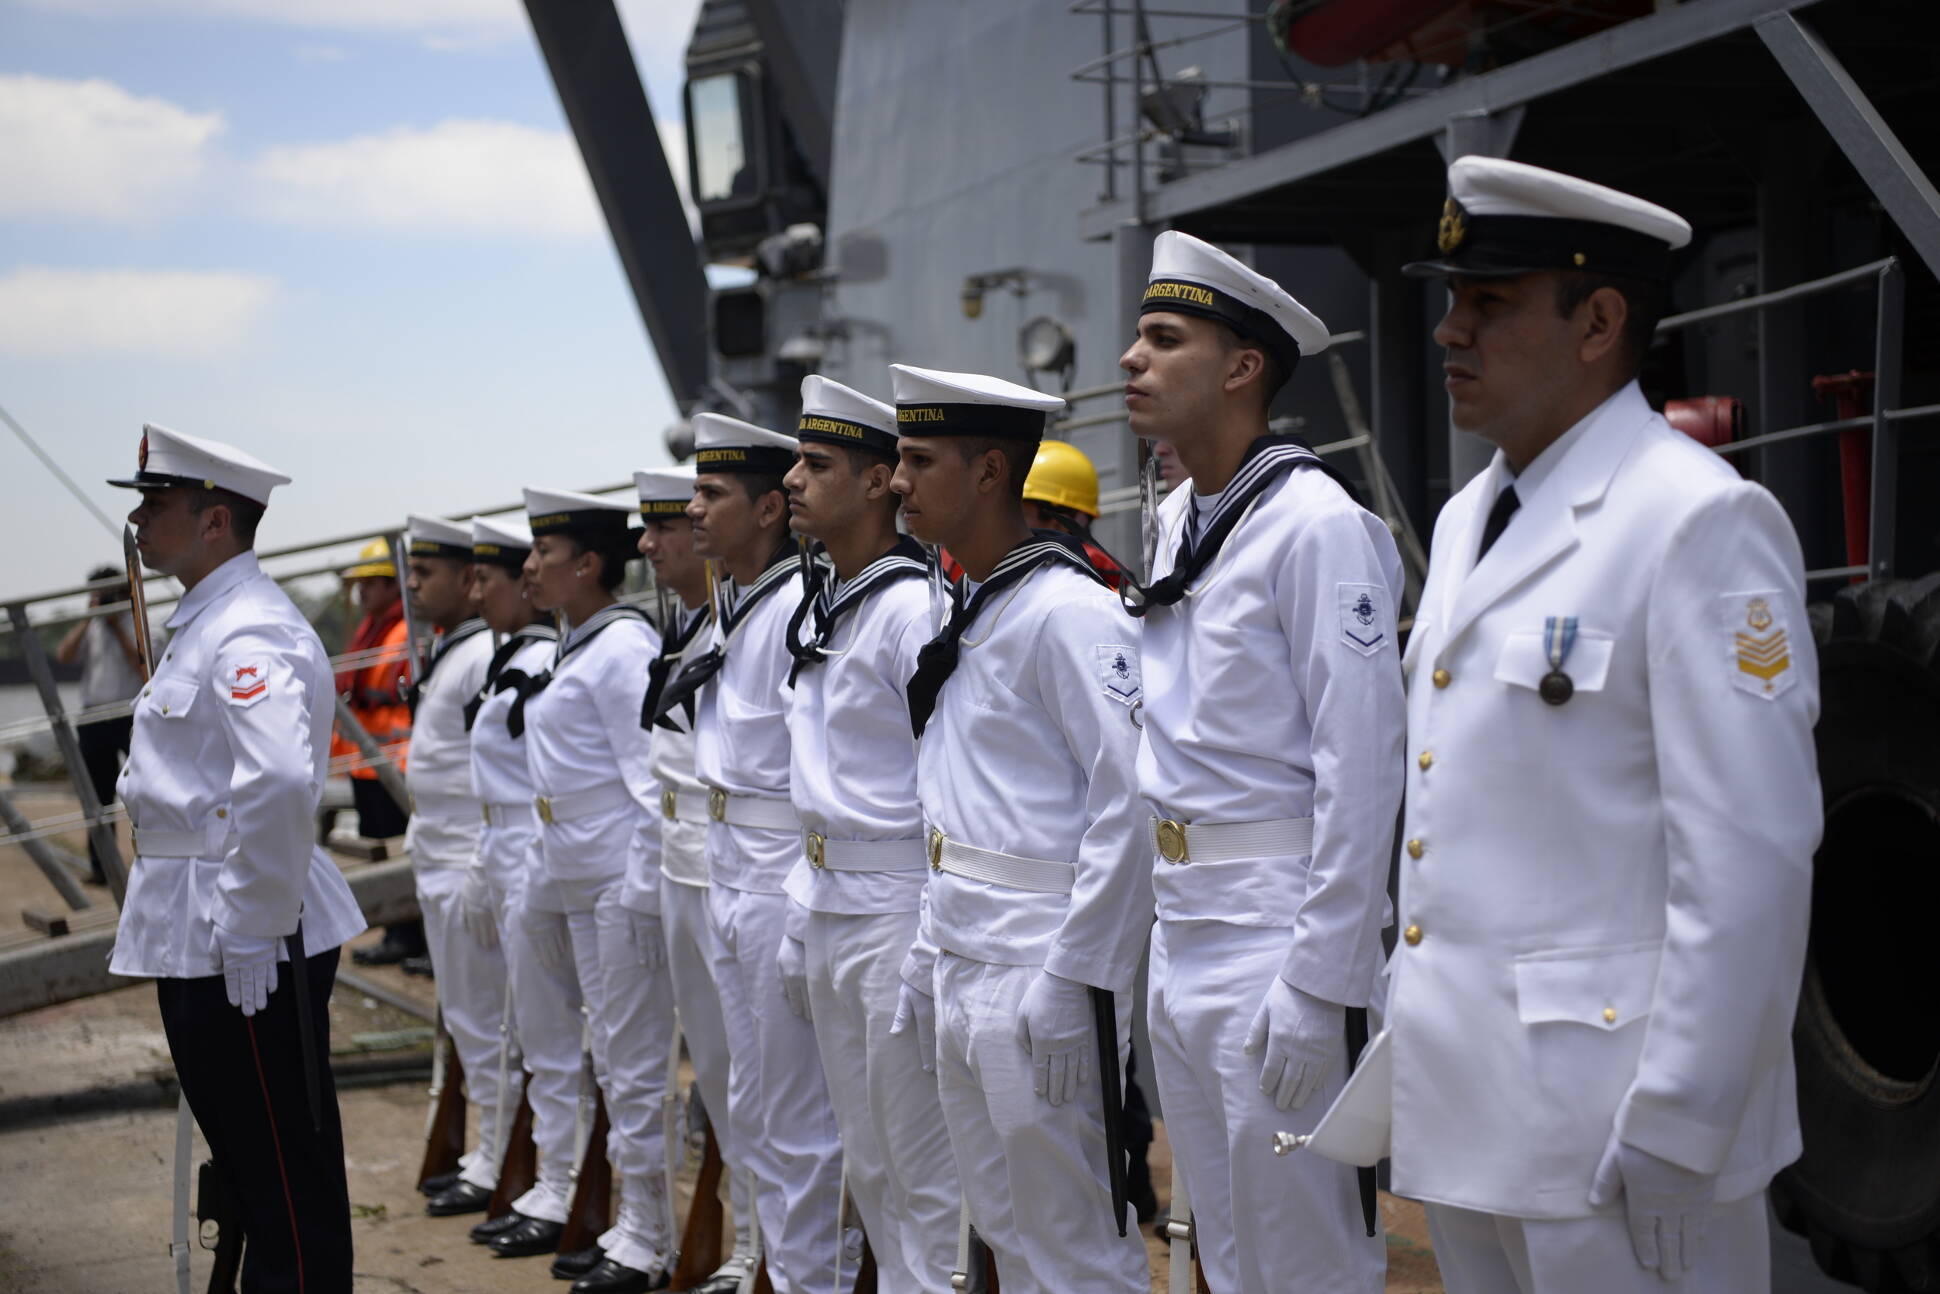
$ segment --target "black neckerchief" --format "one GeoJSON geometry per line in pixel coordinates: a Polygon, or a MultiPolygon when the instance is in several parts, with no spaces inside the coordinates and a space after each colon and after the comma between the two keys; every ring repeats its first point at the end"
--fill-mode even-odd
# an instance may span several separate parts
{"type": "Polygon", "coordinates": [[[616,603],[599,610],[581,625],[575,627],[560,640],[550,667],[534,677],[517,670],[507,671],[498,684],[498,690],[515,689],[518,694],[507,715],[508,732],[516,739],[523,736],[525,728],[525,708],[530,699],[547,688],[553,680],[559,667],[567,657],[589,644],[608,627],[623,620],[636,620],[643,624],[650,623],[643,610],[630,604],[616,603]]]}
{"type": "Polygon", "coordinates": [[[1177,604],[1201,572],[1212,562],[1250,504],[1282,477],[1299,468],[1317,468],[1335,480],[1358,506],[1359,496],[1347,479],[1296,436],[1269,435],[1256,438],[1249,446],[1240,467],[1224,491],[1220,503],[1208,519],[1199,544],[1193,543],[1190,519],[1183,526],[1172,571],[1166,577],[1144,586],[1126,576],[1120,590],[1126,611],[1135,618],[1143,618],[1152,607],[1177,604]]]}
{"type": "MultiPolygon", "coordinates": [[[[552,626],[535,623],[522,627],[502,642],[495,650],[490,662],[481,688],[464,706],[465,729],[469,733],[474,726],[479,709],[486,698],[497,690],[494,685],[505,666],[522,647],[533,641],[555,641],[558,633],[552,626]]],[[[515,671],[522,678],[528,677],[521,671],[515,671]]]]}
{"type": "Polygon", "coordinates": [[[760,575],[744,590],[738,590],[730,606],[724,609],[720,627],[721,644],[688,662],[665,688],[653,716],[653,724],[675,731],[681,730],[670,717],[676,708],[684,709],[691,727],[694,699],[701,688],[719,673],[724,664],[726,647],[734,632],[753,610],[796,570],[798,551],[792,540],[784,540],[760,575]]]}
{"type": "Polygon", "coordinates": [[[413,717],[437,666],[447,653],[460,643],[488,629],[483,619],[473,618],[462,622],[451,630],[439,636],[434,643],[421,677],[407,686],[404,698],[413,717]]]}
{"type": "Polygon", "coordinates": [[[968,600],[958,602],[945,628],[919,652],[917,669],[906,687],[913,732],[920,739],[934,709],[938,694],[958,664],[961,636],[984,606],[999,592],[1021,582],[1038,569],[1053,562],[1067,563],[1103,585],[1104,579],[1091,563],[1078,539],[1056,532],[1036,529],[1030,537],[1005,555],[968,600]]]}
{"type": "Polygon", "coordinates": [[[676,633],[664,639],[661,651],[649,667],[648,684],[641,707],[640,727],[651,731],[660,700],[675,665],[681,659],[701,628],[711,621],[706,607],[702,607],[686,613],[687,618],[676,633]]]}
{"type": "Polygon", "coordinates": [[[830,567],[818,562],[811,569],[810,583],[789,624],[785,641],[794,660],[788,680],[792,687],[803,668],[823,662],[827,647],[843,617],[857,608],[873,589],[902,578],[927,576],[927,559],[919,543],[907,536],[900,536],[890,550],[865,566],[853,579],[836,590],[830,567]],[[813,633],[803,642],[800,629],[812,613],[814,620],[813,633]]]}

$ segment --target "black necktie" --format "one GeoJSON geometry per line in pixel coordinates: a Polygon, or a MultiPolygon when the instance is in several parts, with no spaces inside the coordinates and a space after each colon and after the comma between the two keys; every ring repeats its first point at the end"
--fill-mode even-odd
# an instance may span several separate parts
{"type": "Polygon", "coordinates": [[[1512,483],[1499,494],[1486,520],[1477,559],[1478,563],[1500,537],[1514,514],[1520,506],[1520,500],[1512,483]]]}

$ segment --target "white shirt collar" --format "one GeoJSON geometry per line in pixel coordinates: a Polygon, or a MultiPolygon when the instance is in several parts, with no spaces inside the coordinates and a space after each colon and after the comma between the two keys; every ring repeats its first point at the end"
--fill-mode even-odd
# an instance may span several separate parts
{"type": "Polygon", "coordinates": [[[1502,463],[1504,484],[1514,484],[1521,506],[1528,506],[1546,481],[1554,475],[1559,465],[1599,419],[1639,385],[1634,379],[1597,406],[1548,446],[1518,474],[1511,473],[1505,456],[1502,463]]]}

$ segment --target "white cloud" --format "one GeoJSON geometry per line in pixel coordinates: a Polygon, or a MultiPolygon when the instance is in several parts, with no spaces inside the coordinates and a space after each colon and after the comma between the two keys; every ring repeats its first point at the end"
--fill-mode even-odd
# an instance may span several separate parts
{"type": "Polygon", "coordinates": [[[241,19],[323,29],[389,31],[501,30],[508,35],[524,26],[523,10],[516,0],[29,0],[40,8],[96,16],[151,16],[162,14],[241,19]]]}
{"type": "Polygon", "coordinates": [[[26,74],[4,74],[0,82],[0,217],[53,215],[136,222],[173,203],[202,172],[212,139],[225,128],[221,113],[197,114],[160,98],[138,96],[106,80],[66,80],[26,74]]]}
{"type": "Polygon", "coordinates": [[[127,352],[167,356],[206,357],[229,352],[241,345],[277,290],[272,278],[233,272],[125,270],[84,270],[22,267],[0,278],[0,353],[34,356],[127,352]]]}
{"type": "Polygon", "coordinates": [[[462,232],[578,237],[597,234],[604,227],[584,166],[570,134],[501,121],[450,119],[429,128],[405,127],[335,142],[275,147],[265,152],[254,168],[273,216],[299,223],[441,233],[462,232]]]}

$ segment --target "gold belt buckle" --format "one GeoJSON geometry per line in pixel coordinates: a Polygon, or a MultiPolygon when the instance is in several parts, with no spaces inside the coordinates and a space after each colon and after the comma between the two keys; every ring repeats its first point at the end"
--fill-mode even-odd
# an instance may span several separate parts
{"type": "Polygon", "coordinates": [[[480,806],[484,824],[490,825],[492,820],[491,809],[489,803],[481,802],[480,806]]]}
{"type": "Polygon", "coordinates": [[[677,794],[674,789],[662,789],[660,800],[661,808],[664,818],[668,820],[675,820],[677,816],[677,794]]]}
{"type": "Polygon", "coordinates": [[[1155,829],[1156,844],[1160,854],[1168,862],[1178,864],[1190,861],[1185,824],[1169,819],[1158,820],[1155,829]]]}
{"type": "Polygon", "coordinates": [[[542,821],[549,825],[554,823],[555,819],[553,815],[552,800],[550,796],[536,796],[535,805],[542,821]]]}
{"type": "Polygon", "coordinates": [[[932,870],[940,871],[945,836],[940,830],[933,828],[929,834],[928,843],[928,850],[929,862],[932,870]]]}
{"type": "Polygon", "coordinates": [[[805,838],[805,844],[806,854],[813,868],[822,869],[826,866],[825,859],[826,838],[818,833],[808,832],[805,838]]]}
{"type": "Polygon", "coordinates": [[[718,822],[725,822],[725,813],[727,805],[727,793],[718,787],[709,791],[708,807],[709,815],[712,820],[718,822]]]}

